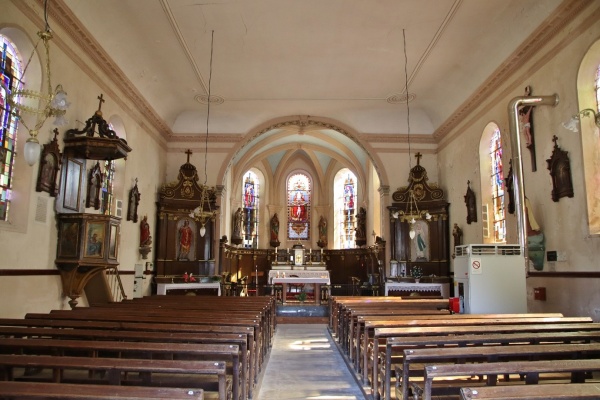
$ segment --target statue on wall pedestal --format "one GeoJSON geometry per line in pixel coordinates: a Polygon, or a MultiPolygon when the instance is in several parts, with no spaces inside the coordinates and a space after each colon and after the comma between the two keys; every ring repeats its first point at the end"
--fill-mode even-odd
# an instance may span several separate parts
{"type": "Polygon", "coordinates": [[[243,218],[243,211],[241,207],[238,207],[237,211],[233,214],[233,231],[231,240],[233,244],[238,245],[242,243],[243,239],[241,235],[242,234],[243,218]]]}
{"type": "Polygon", "coordinates": [[[327,234],[327,220],[322,216],[321,215],[318,226],[319,232],[319,239],[317,242],[317,244],[320,248],[327,247],[328,243],[327,234]]]}
{"type": "Polygon", "coordinates": [[[141,256],[142,254],[142,259],[147,259],[147,255],[151,250],[152,238],[150,234],[150,229],[149,224],[147,221],[147,216],[144,216],[140,223],[140,245],[139,249],[141,256]]]}
{"type": "Polygon", "coordinates": [[[366,245],[366,211],[364,207],[360,207],[358,214],[356,214],[357,222],[355,230],[355,238],[356,246],[360,247],[366,245]]]}
{"type": "Polygon", "coordinates": [[[277,213],[275,213],[271,219],[270,224],[270,245],[275,248],[279,247],[280,243],[278,239],[279,229],[279,221],[277,213]]]}

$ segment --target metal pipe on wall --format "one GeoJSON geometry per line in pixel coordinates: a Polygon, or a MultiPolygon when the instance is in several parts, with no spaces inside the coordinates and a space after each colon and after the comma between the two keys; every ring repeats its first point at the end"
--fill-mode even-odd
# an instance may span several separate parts
{"type": "Polygon", "coordinates": [[[547,96],[522,96],[513,98],[510,102],[508,107],[509,115],[509,133],[511,141],[513,176],[514,186],[515,206],[517,221],[519,243],[522,251],[525,257],[526,265],[526,269],[528,269],[527,260],[527,245],[525,211],[525,197],[523,177],[523,172],[521,142],[521,136],[518,111],[520,107],[546,105],[556,106],[559,101],[558,94],[547,96]]]}

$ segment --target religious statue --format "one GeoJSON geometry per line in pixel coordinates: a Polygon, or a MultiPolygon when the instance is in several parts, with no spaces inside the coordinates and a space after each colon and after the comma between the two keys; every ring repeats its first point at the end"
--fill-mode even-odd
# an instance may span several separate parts
{"type": "Polygon", "coordinates": [[[473,222],[477,222],[476,199],[474,191],[470,187],[470,179],[467,183],[468,185],[467,192],[464,197],[467,208],[467,224],[471,224],[473,222]]]}
{"type": "Polygon", "coordinates": [[[271,246],[276,247],[278,247],[280,243],[278,239],[279,229],[279,221],[277,213],[275,213],[271,219],[270,224],[270,242],[271,246]]]}
{"type": "Polygon", "coordinates": [[[178,260],[185,260],[189,261],[189,255],[193,241],[193,232],[189,224],[189,220],[185,219],[183,224],[179,230],[179,238],[180,248],[178,260]]]}
{"type": "Polygon", "coordinates": [[[454,240],[454,247],[462,245],[462,234],[463,236],[462,229],[457,225],[459,224],[455,223],[453,229],[452,233],[454,240]]]}
{"type": "Polygon", "coordinates": [[[141,255],[143,259],[147,259],[147,256],[151,249],[152,239],[150,232],[150,227],[147,221],[147,216],[144,216],[140,223],[140,245],[139,250],[141,255]]]}
{"type": "Polygon", "coordinates": [[[145,246],[152,244],[152,238],[150,234],[150,229],[149,224],[147,221],[147,216],[144,216],[141,221],[140,224],[140,247],[145,246]]]}
{"type": "Polygon", "coordinates": [[[243,211],[241,207],[240,206],[234,214],[233,219],[233,231],[232,238],[241,238],[242,229],[243,221],[243,211]]]}
{"type": "Polygon", "coordinates": [[[462,237],[463,233],[461,228],[459,227],[457,223],[455,223],[453,228],[452,233],[454,239],[454,243],[452,255],[453,260],[456,257],[454,249],[457,247],[455,246],[461,246],[462,244],[462,237]]]}
{"type": "Polygon", "coordinates": [[[322,216],[321,215],[318,226],[319,234],[319,241],[318,239],[317,245],[322,248],[327,246],[328,242],[327,235],[327,220],[322,216]]]}
{"type": "Polygon", "coordinates": [[[366,211],[364,207],[360,207],[358,214],[356,216],[357,221],[355,231],[355,241],[357,246],[361,246],[366,244],[366,211]]]}

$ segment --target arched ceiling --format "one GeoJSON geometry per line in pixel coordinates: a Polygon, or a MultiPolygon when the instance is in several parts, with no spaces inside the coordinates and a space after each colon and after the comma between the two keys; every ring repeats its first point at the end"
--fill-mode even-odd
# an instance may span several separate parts
{"type": "Polygon", "coordinates": [[[411,134],[432,136],[530,36],[543,25],[550,29],[560,10],[577,7],[573,0],[302,0],[51,0],[49,6],[51,15],[82,41],[103,51],[108,62],[114,62],[113,75],[122,73],[123,84],[132,85],[141,96],[144,108],[153,113],[167,138],[200,136],[205,131],[210,70],[211,38],[214,30],[214,41],[211,89],[210,133],[246,135],[254,127],[284,115],[318,115],[336,120],[362,134],[407,134],[406,85],[410,98],[411,134]]]}

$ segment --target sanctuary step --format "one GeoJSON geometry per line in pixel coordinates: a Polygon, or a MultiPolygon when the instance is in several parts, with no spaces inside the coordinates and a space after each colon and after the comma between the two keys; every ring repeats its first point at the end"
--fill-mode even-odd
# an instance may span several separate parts
{"type": "Polygon", "coordinates": [[[286,303],[285,305],[280,305],[276,306],[276,317],[278,323],[327,323],[329,319],[329,313],[328,306],[324,305],[286,303]]]}

